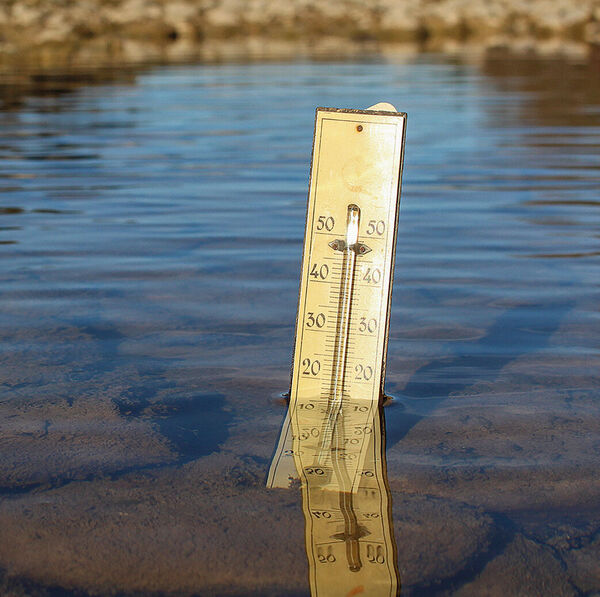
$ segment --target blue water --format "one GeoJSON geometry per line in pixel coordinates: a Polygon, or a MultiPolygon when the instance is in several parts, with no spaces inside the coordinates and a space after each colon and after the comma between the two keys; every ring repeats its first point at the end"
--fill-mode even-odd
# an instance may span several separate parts
{"type": "MultiPolygon", "coordinates": [[[[563,60],[490,59],[479,66],[435,55],[345,63],[187,65],[140,69],[134,80],[26,94],[19,106],[0,110],[0,335],[1,523],[7,527],[0,567],[10,577],[63,591],[118,592],[178,591],[182,594],[305,594],[304,571],[271,570],[250,540],[259,525],[260,500],[281,499],[263,510],[275,513],[272,549],[284,551],[290,497],[272,498],[261,489],[285,410],[274,397],[288,387],[315,106],[364,107],[387,100],[409,115],[390,335],[387,390],[398,398],[386,412],[390,485],[397,504],[407,495],[424,495],[493,518],[494,530],[461,559],[445,551],[443,566],[428,561],[431,545],[398,546],[405,594],[453,593],[480,594],[479,578],[502,584],[504,575],[485,567],[497,557],[513,570],[509,551],[517,539],[545,554],[540,570],[555,579],[555,563],[563,575],[554,595],[600,590],[597,566],[580,563],[597,558],[600,437],[599,349],[600,247],[600,88],[597,65],[563,60]],[[216,514],[210,532],[196,528],[193,551],[176,551],[185,543],[172,520],[181,514],[190,529],[193,487],[213,478],[201,506],[216,514]],[[131,528],[106,526],[115,517],[116,493],[131,506],[131,528]],[[216,549],[208,571],[194,559],[204,540],[216,549]],[[166,571],[151,575],[156,562],[146,551],[157,536],[166,571]],[[583,537],[582,553],[559,547],[565,535],[583,537]],[[427,567],[401,558],[415,551],[428,560],[427,567]],[[86,525],[99,529],[96,540],[84,539],[86,525]],[[147,513],[142,506],[155,491],[156,506],[147,513]],[[175,511],[165,491],[181,501],[175,511]]],[[[294,511],[298,553],[302,553],[300,509],[294,511]]]]}

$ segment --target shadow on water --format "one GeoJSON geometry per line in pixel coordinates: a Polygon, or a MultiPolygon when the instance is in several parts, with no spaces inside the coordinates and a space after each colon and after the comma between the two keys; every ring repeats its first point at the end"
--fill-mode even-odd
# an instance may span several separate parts
{"type": "Polygon", "coordinates": [[[397,408],[387,409],[386,415],[387,425],[387,442],[390,447],[401,440],[420,421],[432,412],[451,395],[463,392],[476,383],[495,380],[503,368],[520,357],[544,349],[566,315],[573,307],[573,302],[550,304],[531,304],[514,307],[502,313],[490,327],[482,338],[473,343],[471,354],[464,354],[437,359],[418,369],[409,380],[404,388],[396,392],[400,402],[406,401],[410,404],[414,401],[418,401],[419,413],[397,408]]]}
{"type": "MultiPolygon", "coordinates": [[[[200,392],[190,396],[164,399],[158,396],[160,390],[165,391],[168,397],[171,386],[174,392],[175,387],[161,379],[166,371],[157,364],[145,372],[150,374],[148,384],[131,388],[113,401],[120,415],[127,418],[149,419],[169,442],[178,455],[177,463],[182,464],[217,451],[226,440],[233,413],[223,410],[224,396],[217,393],[200,392]]],[[[108,371],[120,365],[119,346],[124,337],[117,329],[106,325],[88,325],[81,328],[85,333],[93,337],[99,344],[101,357],[95,366],[102,371],[108,371]]],[[[143,379],[144,371],[140,371],[143,379]]],[[[127,470],[116,474],[124,474],[127,470]]]]}
{"type": "MultiPolygon", "coordinates": [[[[76,481],[92,481],[100,476],[115,480],[129,473],[160,469],[166,466],[181,465],[218,451],[229,436],[229,430],[234,414],[224,408],[224,395],[213,392],[199,392],[182,396],[175,383],[164,381],[165,369],[156,362],[150,367],[141,364],[137,369],[142,380],[146,379],[147,383],[130,387],[112,400],[119,415],[127,419],[137,419],[150,422],[167,441],[176,458],[150,463],[140,463],[126,466],[109,471],[84,473],[75,477],[67,476],[51,477],[44,481],[12,486],[0,486],[0,496],[25,494],[38,489],[56,489],[76,481]]],[[[105,324],[92,325],[80,325],[79,329],[94,340],[98,348],[99,358],[95,360],[93,368],[83,368],[72,373],[71,380],[78,382],[91,379],[99,374],[117,370],[122,364],[118,346],[125,338],[116,327],[105,324]]],[[[72,395],[66,400],[70,408],[74,405],[76,397],[72,395]]]]}
{"type": "MultiPolygon", "coordinates": [[[[503,312],[491,325],[484,336],[471,344],[470,355],[463,354],[437,359],[420,368],[415,372],[401,391],[396,392],[399,403],[407,408],[385,408],[386,445],[392,446],[403,439],[412,429],[452,395],[460,394],[481,381],[492,382],[497,378],[503,368],[520,357],[534,353],[547,347],[550,339],[567,315],[574,308],[574,302],[531,304],[516,306],[503,312]],[[416,403],[420,412],[410,412],[411,405],[416,403]]],[[[418,583],[411,588],[419,595],[430,596],[450,594],[477,578],[491,561],[502,553],[518,534],[518,525],[502,512],[488,512],[495,524],[494,532],[489,538],[488,546],[452,576],[437,581],[434,585],[418,583]]]]}
{"type": "Polygon", "coordinates": [[[137,394],[134,398],[125,398],[114,400],[121,416],[149,418],[158,427],[159,431],[169,442],[178,455],[178,462],[182,464],[209,454],[218,450],[220,445],[226,441],[232,414],[223,410],[223,396],[215,393],[200,393],[191,398],[168,402],[153,403],[148,399],[154,392],[149,389],[146,396],[137,394]]]}

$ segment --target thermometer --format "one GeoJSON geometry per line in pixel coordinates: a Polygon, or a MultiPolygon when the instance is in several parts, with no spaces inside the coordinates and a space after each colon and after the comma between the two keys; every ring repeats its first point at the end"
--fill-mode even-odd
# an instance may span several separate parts
{"type": "Polygon", "coordinates": [[[396,595],[398,587],[381,437],[379,410],[384,398],[384,382],[405,134],[406,114],[383,102],[365,110],[317,108],[289,405],[289,409],[266,485],[273,487],[289,486],[291,479],[301,478],[306,525],[306,543],[311,573],[312,596],[345,595],[362,587],[366,594],[396,595]],[[322,578],[326,570],[336,570],[330,590],[322,578]]]}

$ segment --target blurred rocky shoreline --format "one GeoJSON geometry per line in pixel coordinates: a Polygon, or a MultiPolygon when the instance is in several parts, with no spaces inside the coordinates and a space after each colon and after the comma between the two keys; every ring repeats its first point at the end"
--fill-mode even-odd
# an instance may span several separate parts
{"type": "Polygon", "coordinates": [[[192,57],[204,59],[221,59],[232,53],[236,55],[296,55],[304,53],[349,54],[396,44],[446,51],[467,45],[481,50],[502,49],[548,53],[587,53],[600,43],[600,0],[594,0],[479,0],[345,0],[318,4],[305,0],[278,3],[274,0],[6,0],[0,4],[0,65],[30,63],[47,65],[120,61],[136,62],[156,59],[169,61],[192,57]]]}

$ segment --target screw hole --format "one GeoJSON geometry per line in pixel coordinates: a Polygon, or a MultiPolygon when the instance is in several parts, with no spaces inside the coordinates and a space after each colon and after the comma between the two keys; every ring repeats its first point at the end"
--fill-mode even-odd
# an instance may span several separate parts
{"type": "Polygon", "coordinates": [[[357,131],[360,132],[363,130],[363,126],[362,125],[358,125],[356,128],[357,131]]]}

